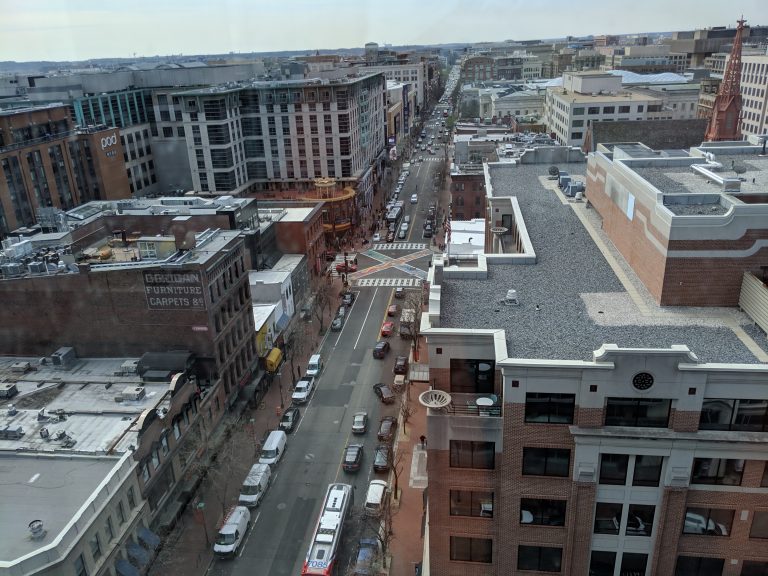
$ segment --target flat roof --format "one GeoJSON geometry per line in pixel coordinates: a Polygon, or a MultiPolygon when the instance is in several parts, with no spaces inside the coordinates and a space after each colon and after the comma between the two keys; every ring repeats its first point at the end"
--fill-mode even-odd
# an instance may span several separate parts
{"type": "Polygon", "coordinates": [[[285,208],[285,215],[279,220],[282,222],[304,222],[316,207],[314,206],[312,207],[307,207],[285,208]]]}
{"type": "MultiPolygon", "coordinates": [[[[634,166],[629,163],[630,168],[650,184],[665,194],[698,193],[722,193],[723,189],[721,185],[692,170],[691,166],[681,166],[669,164],[662,162],[654,162],[649,165],[641,166],[634,166]]],[[[718,176],[733,178],[744,178],[740,186],[740,193],[765,193],[768,188],[768,158],[754,154],[738,154],[734,155],[716,154],[714,161],[722,165],[722,170],[715,172],[718,176]],[[745,169],[740,173],[734,172],[734,167],[738,170],[745,169]]],[[[706,165],[706,160],[701,158],[699,165],[706,165]]]]}
{"type": "MultiPolygon", "coordinates": [[[[487,279],[444,278],[441,289],[440,327],[463,329],[504,329],[509,356],[514,358],[591,360],[594,352],[606,342],[632,348],[662,348],[677,344],[687,345],[702,362],[753,364],[761,362],[721,317],[735,318],[739,325],[751,324],[746,316],[734,309],[705,310],[654,306],[647,296],[644,303],[653,312],[648,315],[638,308],[577,215],[574,206],[546,187],[549,164],[524,165],[490,164],[489,171],[494,196],[513,196],[517,198],[537,259],[536,264],[495,264],[489,260],[487,279]],[[500,303],[509,289],[517,290],[521,306],[505,306],[500,303]]],[[[606,249],[617,259],[637,290],[648,295],[606,237],[601,236],[606,249]]],[[[559,164],[560,169],[583,175],[586,164],[559,164]]],[[[593,227],[600,235],[600,226],[594,211],[583,210],[593,220],[593,227]]]]}
{"type": "Polygon", "coordinates": [[[118,464],[120,457],[62,457],[0,452],[0,483],[4,522],[0,522],[0,562],[11,562],[51,544],[73,519],[78,511],[93,494],[97,487],[118,464]],[[28,524],[34,520],[41,520],[47,533],[42,540],[34,540],[29,537],[28,524]]]}

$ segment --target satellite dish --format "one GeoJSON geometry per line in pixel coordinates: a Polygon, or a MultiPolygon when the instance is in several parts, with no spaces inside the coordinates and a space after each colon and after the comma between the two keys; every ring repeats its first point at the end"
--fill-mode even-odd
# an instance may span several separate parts
{"type": "Polygon", "coordinates": [[[451,402],[451,397],[449,393],[441,390],[432,389],[424,392],[419,395],[419,402],[424,406],[428,408],[439,409],[448,406],[451,402]]]}

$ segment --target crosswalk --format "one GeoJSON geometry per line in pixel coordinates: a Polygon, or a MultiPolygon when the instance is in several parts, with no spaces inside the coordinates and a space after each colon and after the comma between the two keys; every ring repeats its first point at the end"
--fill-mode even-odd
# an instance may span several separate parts
{"type": "Polygon", "coordinates": [[[394,242],[392,243],[378,243],[373,245],[373,249],[378,251],[407,250],[422,250],[426,248],[426,243],[394,242]]]}
{"type": "Polygon", "coordinates": [[[421,285],[422,279],[412,278],[363,278],[356,281],[356,287],[417,287],[421,285]]]}

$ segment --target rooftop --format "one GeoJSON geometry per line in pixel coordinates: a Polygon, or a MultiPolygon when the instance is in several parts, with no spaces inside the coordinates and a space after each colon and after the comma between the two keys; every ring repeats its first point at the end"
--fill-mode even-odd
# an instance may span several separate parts
{"type": "MultiPolygon", "coordinates": [[[[494,196],[516,196],[537,258],[536,264],[496,264],[489,260],[487,279],[445,278],[441,288],[440,328],[504,329],[509,356],[514,358],[591,360],[594,351],[607,342],[621,347],[662,348],[677,344],[687,345],[702,362],[755,364],[760,362],[754,350],[738,337],[733,327],[750,324],[749,320],[737,310],[726,309],[655,308],[648,297],[640,307],[606,260],[606,252],[618,261],[622,259],[602,234],[593,211],[585,209],[583,203],[570,203],[555,192],[553,183],[547,180],[548,164],[522,165],[490,164],[489,173],[494,196]],[[500,305],[508,289],[517,289],[520,306],[500,305]],[[597,244],[583,222],[591,223],[592,232],[600,239],[597,244]]],[[[561,164],[559,169],[584,175],[585,164],[561,164]]],[[[632,274],[628,266],[621,266],[626,278],[632,274]]],[[[635,289],[640,290],[635,278],[630,278],[635,289]]]]}

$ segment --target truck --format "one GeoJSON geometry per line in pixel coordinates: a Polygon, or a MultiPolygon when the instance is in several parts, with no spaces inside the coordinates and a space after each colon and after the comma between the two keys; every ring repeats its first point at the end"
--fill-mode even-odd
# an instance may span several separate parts
{"type": "Polygon", "coordinates": [[[402,310],[400,319],[399,330],[399,334],[401,338],[409,338],[412,336],[411,329],[412,326],[415,321],[416,314],[414,309],[406,308],[402,310]]]}

